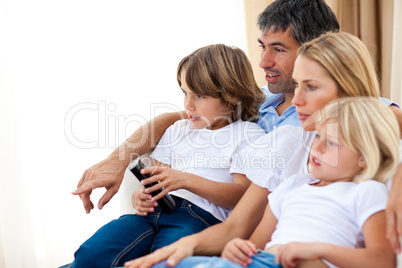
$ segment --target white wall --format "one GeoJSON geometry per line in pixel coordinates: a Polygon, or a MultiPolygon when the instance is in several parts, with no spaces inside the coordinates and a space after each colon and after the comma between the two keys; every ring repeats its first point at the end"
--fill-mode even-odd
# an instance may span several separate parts
{"type": "MultiPolygon", "coordinates": [[[[6,267],[56,267],[71,261],[74,252],[83,241],[102,225],[120,214],[118,196],[101,211],[96,210],[86,216],[79,198],[71,195],[85,169],[103,159],[141,124],[158,113],[182,107],[182,94],[176,82],[176,67],[181,58],[201,46],[214,43],[223,43],[240,47],[247,51],[243,4],[243,0],[156,0],[150,1],[106,0],[0,0],[0,102],[2,120],[1,143],[2,171],[8,171],[1,176],[1,194],[2,213],[0,229],[0,237],[4,252],[6,267]],[[167,108],[154,108],[156,103],[168,103],[167,108]]],[[[103,191],[94,191],[93,198],[95,204],[103,191]]]]}

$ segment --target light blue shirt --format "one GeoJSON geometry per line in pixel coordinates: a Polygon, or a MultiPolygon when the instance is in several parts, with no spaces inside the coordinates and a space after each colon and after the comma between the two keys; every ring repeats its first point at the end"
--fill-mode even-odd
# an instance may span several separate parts
{"type": "Polygon", "coordinates": [[[266,98],[266,101],[259,107],[260,117],[257,122],[265,131],[266,133],[270,132],[276,128],[283,125],[290,125],[298,127],[302,126],[300,122],[297,117],[298,115],[295,110],[295,106],[293,104],[285,110],[280,117],[275,108],[281,103],[285,100],[285,96],[283,93],[275,94],[271,93],[268,89],[267,85],[262,88],[266,98]]]}
{"type": "MultiPolygon", "coordinates": [[[[267,85],[261,88],[265,95],[266,101],[259,107],[260,116],[257,122],[265,131],[267,133],[283,125],[290,125],[300,127],[302,122],[297,118],[298,115],[295,109],[296,107],[292,105],[286,109],[284,113],[280,117],[275,108],[286,99],[284,93],[275,94],[271,93],[267,85]]],[[[380,101],[389,106],[394,105],[398,107],[400,106],[393,102],[388,99],[380,97],[380,101]]]]}

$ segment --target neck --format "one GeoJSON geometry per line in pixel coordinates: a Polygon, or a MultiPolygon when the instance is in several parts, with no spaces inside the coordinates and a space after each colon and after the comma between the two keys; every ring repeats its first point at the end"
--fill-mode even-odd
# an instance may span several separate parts
{"type": "Polygon", "coordinates": [[[279,116],[281,116],[285,110],[291,106],[292,104],[292,99],[294,95],[293,93],[285,93],[285,100],[281,103],[275,108],[279,116]]]}

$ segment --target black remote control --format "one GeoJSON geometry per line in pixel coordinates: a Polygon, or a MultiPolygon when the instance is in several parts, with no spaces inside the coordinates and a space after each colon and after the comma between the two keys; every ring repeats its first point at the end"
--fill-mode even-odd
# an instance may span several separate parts
{"type": "MultiPolygon", "coordinates": [[[[141,160],[138,158],[130,163],[129,168],[130,170],[140,182],[144,179],[149,178],[152,176],[150,173],[145,174],[141,174],[140,170],[145,168],[145,167],[141,160]]],[[[168,194],[165,195],[165,196],[158,200],[158,202],[162,207],[162,208],[168,212],[170,212],[174,209],[175,205],[175,202],[172,197],[168,194]]],[[[157,190],[153,192],[150,195],[155,196],[161,192],[161,190],[157,190]]],[[[155,182],[144,186],[144,187],[148,188],[158,183],[159,182],[155,182]]]]}

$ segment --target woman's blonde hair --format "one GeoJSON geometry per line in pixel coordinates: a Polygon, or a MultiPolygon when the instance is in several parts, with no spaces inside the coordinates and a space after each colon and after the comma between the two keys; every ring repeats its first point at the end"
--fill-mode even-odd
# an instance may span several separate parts
{"type": "Polygon", "coordinates": [[[395,116],[390,109],[377,98],[371,97],[344,97],[332,101],[319,111],[321,119],[317,123],[317,128],[328,121],[336,121],[338,124],[340,140],[349,148],[362,156],[365,162],[365,166],[361,172],[354,178],[354,182],[359,182],[373,179],[381,182],[385,182],[394,174],[398,164],[399,158],[398,144],[400,139],[399,136],[399,126],[395,116]]]}
{"type": "Polygon", "coordinates": [[[180,86],[182,85],[181,76],[182,72],[186,71],[185,82],[191,91],[202,96],[209,96],[221,99],[228,117],[233,121],[241,120],[248,121],[256,121],[260,104],[266,99],[261,89],[257,86],[252,69],[251,65],[246,55],[241,49],[220,44],[201,47],[183,59],[179,64],[177,70],[177,80],[180,86]]]}
{"type": "Polygon", "coordinates": [[[322,65],[329,73],[335,81],[338,87],[338,93],[339,97],[350,96],[368,96],[379,97],[379,84],[376,72],[369,53],[366,47],[359,38],[348,33],[344,32],[328,32],[313,40],[302,45],[298,51],[298,56],[303,56],[315,61],[322,65]]]}

